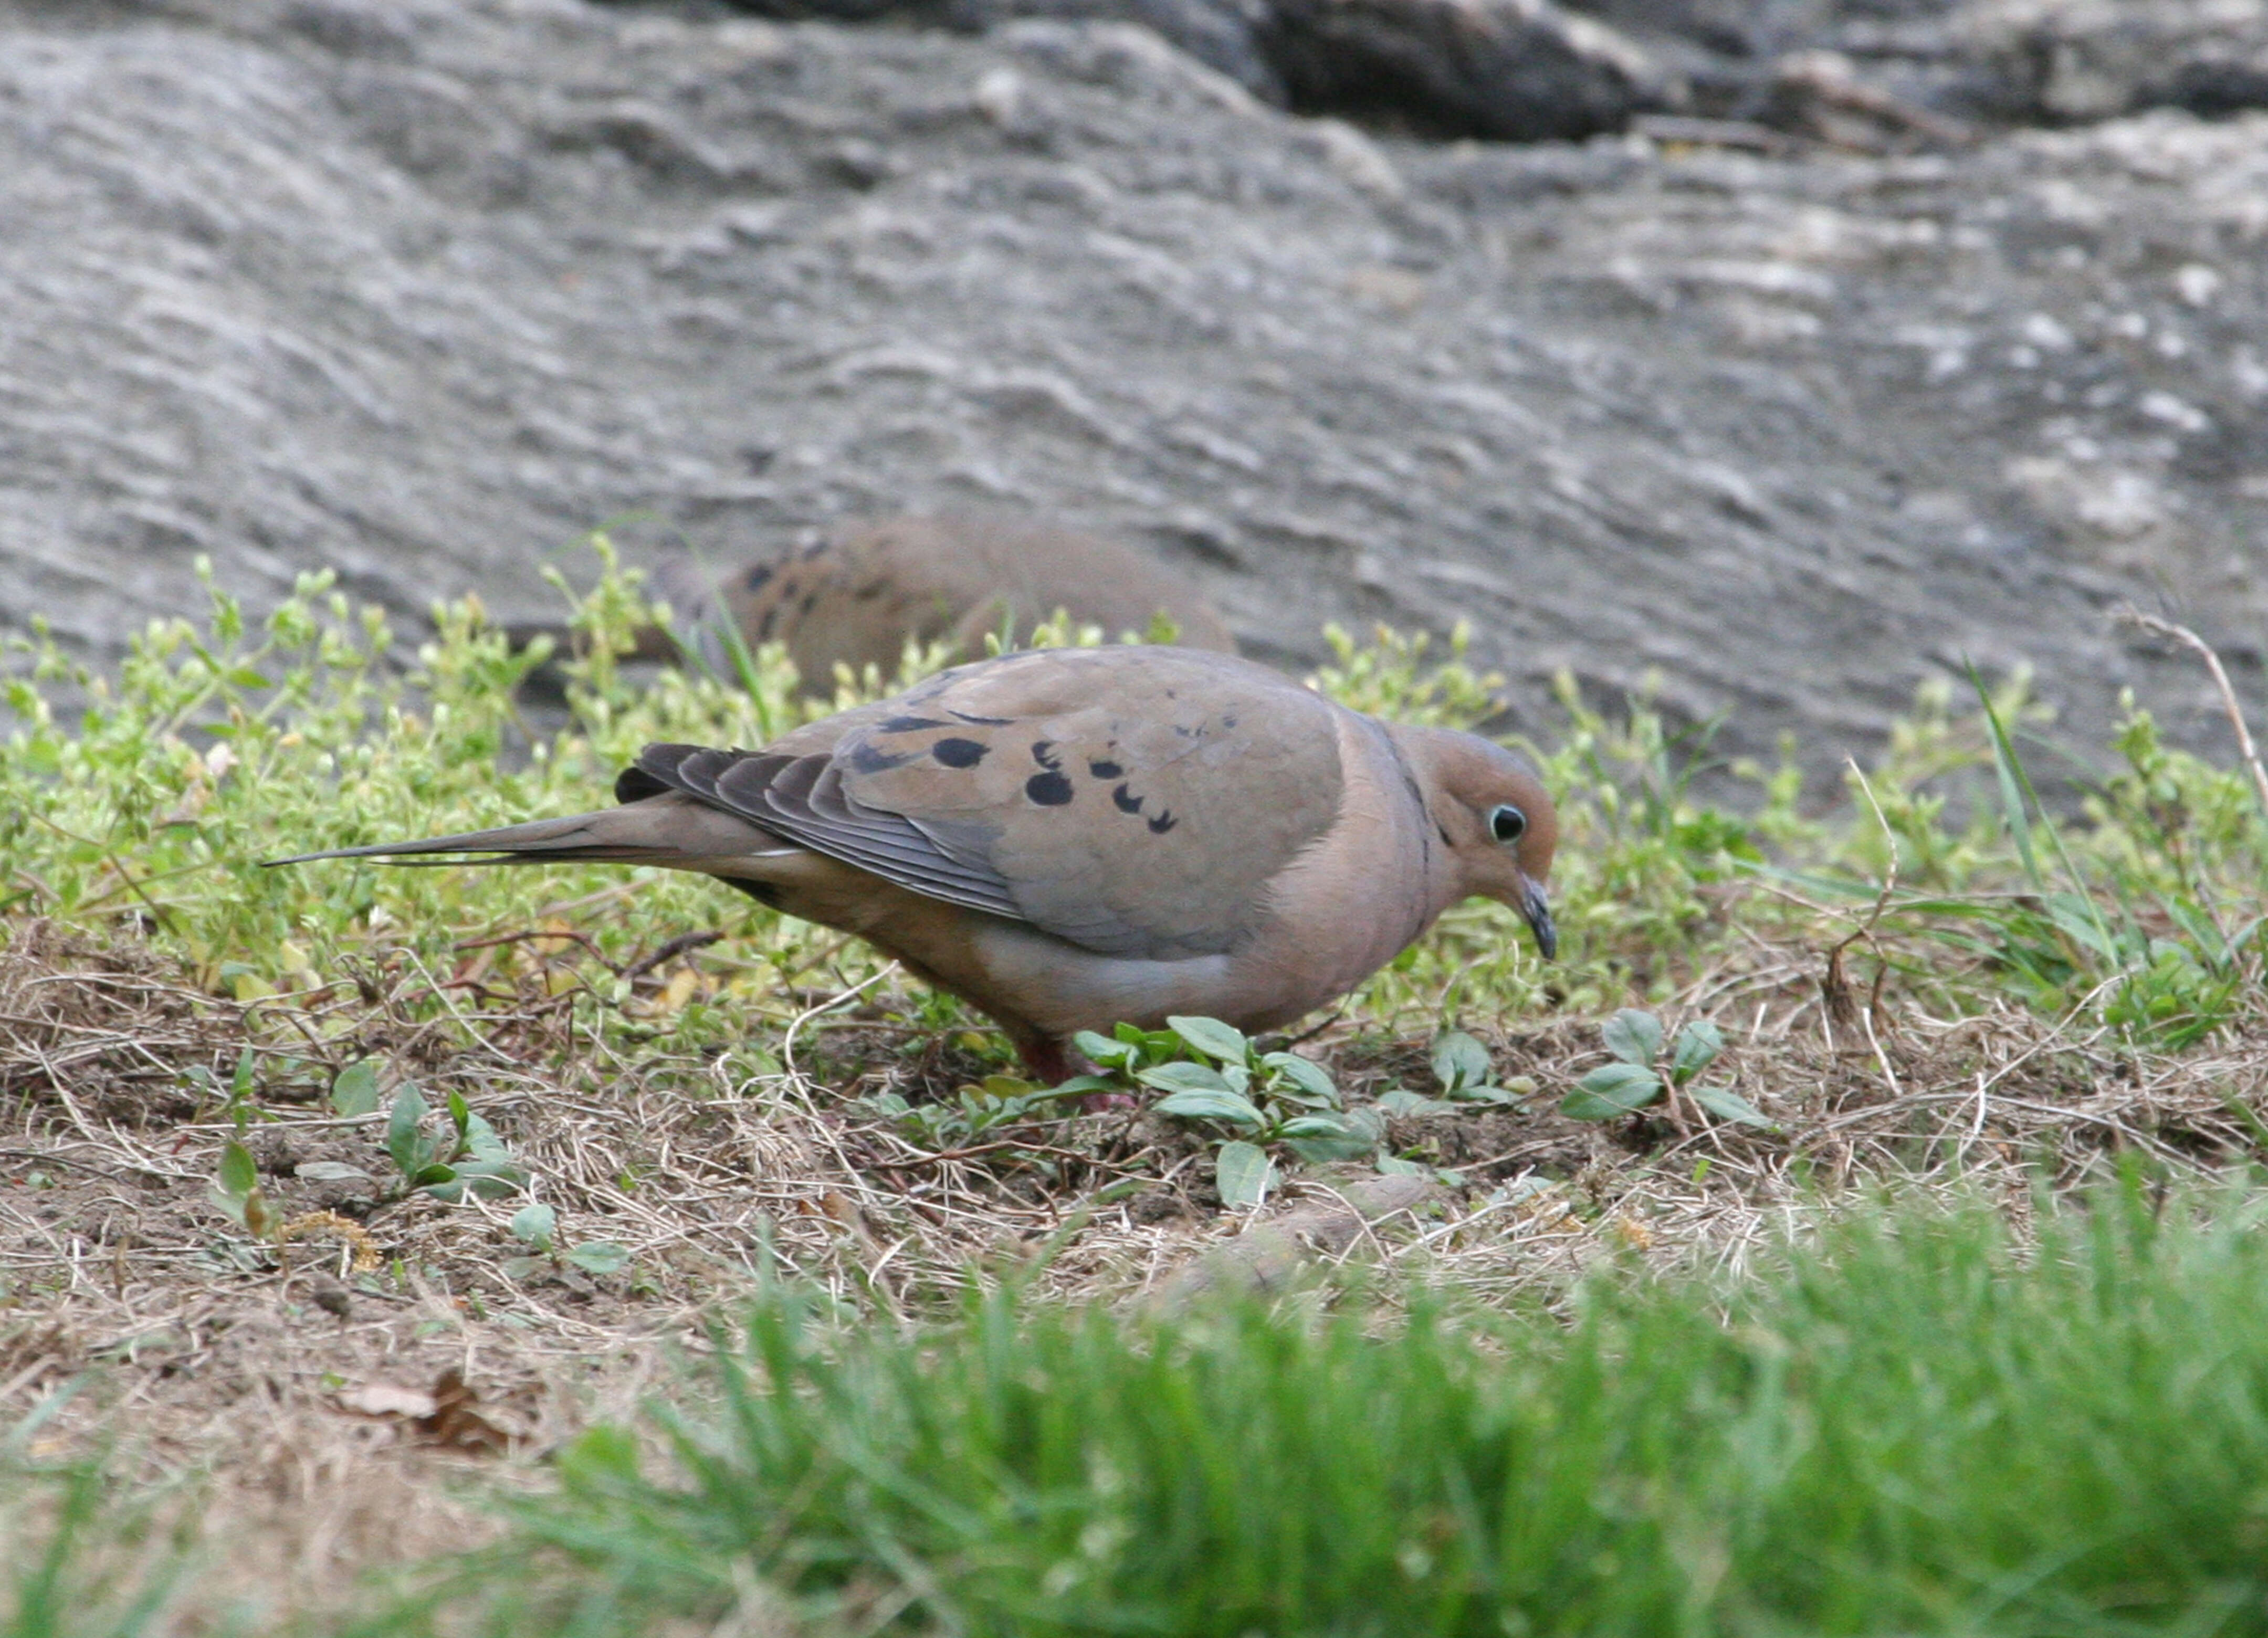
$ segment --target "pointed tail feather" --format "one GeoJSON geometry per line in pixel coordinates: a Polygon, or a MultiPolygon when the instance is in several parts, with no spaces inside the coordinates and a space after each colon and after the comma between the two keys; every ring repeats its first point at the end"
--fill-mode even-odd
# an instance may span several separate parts
{"type": "Polygon", "coordinates": [[[781,852],[783,841],[744,821],[675,794],[592,813],[436,837],[313,852],[263,862],[271,867],[331,859],[376,858],[409,865],[490,864],[608,861],[696,868],[719,860],[781,852]]]}

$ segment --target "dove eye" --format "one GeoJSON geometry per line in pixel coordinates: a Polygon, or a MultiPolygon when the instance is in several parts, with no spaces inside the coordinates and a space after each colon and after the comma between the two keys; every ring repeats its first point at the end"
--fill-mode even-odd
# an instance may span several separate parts
{"type": "Polygon", "coordinates": [[[1492,835],[1498,843],[1510,844],[1518,841],[1524,834],[1528,826],[1527,816],[1519,808],[1503,804],[1494,808],[1489,815],[1489,824],[1492,835]]]}

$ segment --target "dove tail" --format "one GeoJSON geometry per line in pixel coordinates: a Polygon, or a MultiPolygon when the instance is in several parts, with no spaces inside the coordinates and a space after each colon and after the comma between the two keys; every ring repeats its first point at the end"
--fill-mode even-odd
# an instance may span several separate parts
{"type": "Polygon", "coordinates": [[[673,838],[653,815],[633,808],[618,808],[437,837],[320,851],[263,862],[270,867],[332,859],[377,858],[412,865],[543,863],[594,861],[667,864],[688,856],[682,838],[673,838]],[[464,860],[458,856],[481,854],[495,857],[464,860]]]}

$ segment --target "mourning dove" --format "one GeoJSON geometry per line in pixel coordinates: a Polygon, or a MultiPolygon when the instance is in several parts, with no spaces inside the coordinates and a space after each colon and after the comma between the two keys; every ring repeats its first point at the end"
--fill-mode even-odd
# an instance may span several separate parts
{"type": "MultiPolygon", "coordinates": [[[[1195,587],[1162,565],[1125,547],[1077,532],[982,516],[907,516],[851,529],[781,558],[747,564],[720,575],[688,557],[666,560],[652,573],[653,589],[673,608],[674,627],[719,675],[733,675],[730,631],[750,650],[769,640],[784,643],[809,696],[831,695],[837,664],[894,675],[909,641],[947,644],[956,658],[980,655],[986,633],[1002,632],[1012,645],[1058,610],[1110,636],[1147,633],[1160,614],[1174,623],[1182,646],[1233,653],[1233,638],[1195,587]]],[[[651,628],[636,635],[635,658],[660,660],[677,656],[670,634],[651,628]]],[[[525,626],[512,631],[522,644],[538,633],[564,638],[558,626],[525,626]]]]}
{"type": "Polygon", "coordinates": [[[495,853],[491,863],[600,860],[707,872],[784,912],[856,934],[1000,1023],[1037,1079],[1054,1085],[1070,1071],[1064,1044],[1074,1031],[1206,1015],[1252,1031],[1285,1023],[1351,991],[1468,895],[1494,897],[1522,913],[1548,958],[1557,946],[1544,886],[1557,830],[1552,802],[1524,761],[1486,739],[1446,729],[1388,724],[1339,705],[1266,668],[1230,656],[1151,646],[1020,653],[945,671],[899,695],[806,725],[758,752],[652,744],[616,781],[616,808],[473,833],[310,853],[297,859],[495,853]]]}

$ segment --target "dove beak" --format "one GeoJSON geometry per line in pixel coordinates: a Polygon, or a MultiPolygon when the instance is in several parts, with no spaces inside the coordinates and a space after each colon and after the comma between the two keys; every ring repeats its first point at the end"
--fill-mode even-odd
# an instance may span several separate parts
{"type": "Polygon", "coordinates": [[[1555,959],[1557,947],[1557,936],[1548,898],[1543,889],[1534,882],[1523,880],[1521,897],[1518,908],[1534,933],[1542,955],[1547,960],[1555,959]]]}

